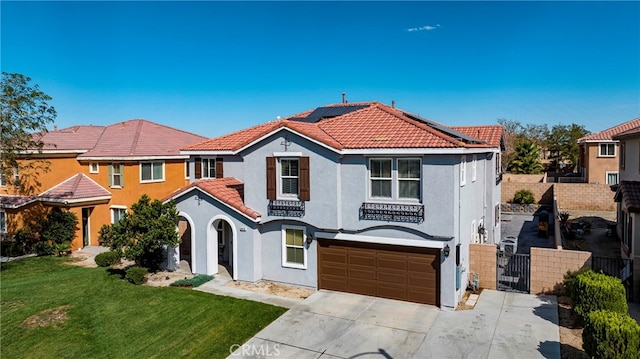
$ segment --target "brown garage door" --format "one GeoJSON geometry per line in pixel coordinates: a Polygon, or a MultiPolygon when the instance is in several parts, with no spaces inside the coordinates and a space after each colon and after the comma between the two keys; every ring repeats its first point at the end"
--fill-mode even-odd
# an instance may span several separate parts
{"type": "Polygon", "coordinates": [[[327,289],[435,305],[440,305],[439,295],[440,259],[439,249],[387,245],[324,239],[318,239],[318,285],[320,289],[327,289]]]}

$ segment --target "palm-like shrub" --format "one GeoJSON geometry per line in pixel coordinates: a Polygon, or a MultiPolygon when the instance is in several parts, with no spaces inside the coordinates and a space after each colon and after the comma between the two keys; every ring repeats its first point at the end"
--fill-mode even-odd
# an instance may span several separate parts
{"type": "Polygon", "coordinates": [[[510,164],[509,168],[511,172],[519,174],[536,174],[541,173],[544,167],[540,161],[540,152],[536,145],[532,141],[525,140],[518,145],[515,150],[515,157],[510,164]]]}

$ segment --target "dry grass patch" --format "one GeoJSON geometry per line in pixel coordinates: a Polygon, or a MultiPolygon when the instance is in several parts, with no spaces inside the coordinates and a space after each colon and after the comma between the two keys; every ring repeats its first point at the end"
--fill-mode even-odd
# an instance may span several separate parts
{"type": "Polygon", "coordinates": [[[231,281],[226,284],[228,286],[235,287],[255,292],[297,299],[305,299],[315,292],[315,291],[311,289],[293,286],[262,280],[255,283],[237,282],[231,281]]]}
{"type": "Polygon", "coordinates": [[[22,324],[23,327],[31,329],[41,327],[58,327],[65,323],[67,319],[68,310],[70,306],[66,305],[51,309],[47,309],[37,314],[31,316],[24,320],[22,324]]]}

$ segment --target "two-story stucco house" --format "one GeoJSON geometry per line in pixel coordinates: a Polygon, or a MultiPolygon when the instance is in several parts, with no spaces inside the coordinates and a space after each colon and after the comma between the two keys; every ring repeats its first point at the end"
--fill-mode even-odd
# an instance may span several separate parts
{"type": "Polygon", "coordinates": [[[48,163],[49,171],[31,170],[24,173],[15,173],[15,178],[0,178],[0,232],[12,234],[26,223],[32,221],[54,207],[64,208],[76,214],[79,224],[72,245],[73,250],[98,244],[98,231],[102,225],[115,223],[143,193],[153,198],[163,198],[178,188],[189,183],[188,156],[180,154],[179,148],[207,138],[145,120],[136,119],[105,126],[82,125],[50,131],[41,137],[44,147],[42,152],[24,153],[25,158],[40,159],[48,163]],[[16,178],[20,180],[18,186],[14,186],[16,178]]]}
{"type": "Polygon", "coordinates": [[[617,215],[617,234],[621,241],[621,256],[626,259],[632,259],[634,264],[633,273],[633,297],[634,301],[640,300],[640,123],[636,127],[620,133],[612,138],[619,142],[620,154],[619,159],[620,183],[616,186],[612,186],[616,191],[614,199],[618,202],[617,215]]]}
{"type": "Polygon", "coordinates": [[[228,264],[233,279],[243,281],[267,280],[320,289],[328,289],[438,305],[450,309],[454,309],[466,287],[469,268],[469,242],[497,243],[500,235],[500,151],[503,143],[501,126],[448,127],[394,107],[375,102],[328,105],[184,147],[180,153],[190,156],[191,184],[167,197],[176,201],[182,221],[179,227],[183,240],[170,264],[175,267],[178,261],[187,260],[194,273],[216,274],[220,263],[228,264]]]}
{"type": "Polygon", "coordinates": [[[640,126],[640,118],[634,119],[599,132],[588,135],[577,140],[580,147],[579,166],[582,176],[586,183],[599,183],[613,185],[619,183],[619,165],[620,142],[613,138],[617,135],[626,131],[640,126]]]}

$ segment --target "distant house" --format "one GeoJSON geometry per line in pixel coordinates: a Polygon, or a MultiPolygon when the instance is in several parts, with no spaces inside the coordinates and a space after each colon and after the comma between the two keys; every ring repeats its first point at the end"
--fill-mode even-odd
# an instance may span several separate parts
{"type": "Polygon", "coordinates": [[[170,264],[175,267],[179,261],[188,261],[194,273],[216,274],[220,264],[227,265],[234,280],[254,282],[262,279],[314,288],[321,288],[437,305],[450,309],[455,308],[466,288],[469,269],[469,242],[497,243],[500,238],[500,152],[504,145],[502,126],[448,127],[405,111],[376,102],[328,104],[299,114],[183,147],[181,153],[190,156],[191,183],[166,198],[175,200],[181,217],[179,228],[183,240],[170,264]]]}
{"type": "Polygon", "coordinates": [[[580,138],[578,141],[580,147],[579,166],[582,176],[587,183],[597,183],[613,185],[619,183],[619,170],[618,166],[619,162],[620,145],[619,141],[614,139],[615,136],[626,131],[640,126],[640,117],[636,119],[623,123],[602,131],[580,138]]]}
{"type": "Polygon", "coordinates": [[[620,183],[616,186],[612,186],[616,191],[614,199],[618,202],[617,215],[617,233],[622,243],[621,249],[622,257],[628,259],[633,259],[634,266],[633,275],[634,281],[633,285],[635,302],[640,300],[640,123],[636,127],[620,133],[614,136],[613,139],[619,142],[620,153],[619,160],[619,167],[620,183]]]}
{"type": "Polygon", "coordinates": [[[54,207],[66,208],[76,214],[80,223],[72,245],[73,249],[98,244],[98,231],[102,225],[116,222],[130,206],[146,193],[152,198],[162,198],[176,189],[189,183],[188,156],[180,154],[179,148],[206,138],[142,119],[136,119],[105,126],[89,126],[81,125],[48,132],[41,138],[45,145],[42,153],[32,152],[23,155],[48,161],[50,171],[37,173],[15,173],[15,177],[20,179],[20,186],[15,186],[15,178],[0,178],[0,230],[4,233],[13,233],[28,221],[54,207]]]}

